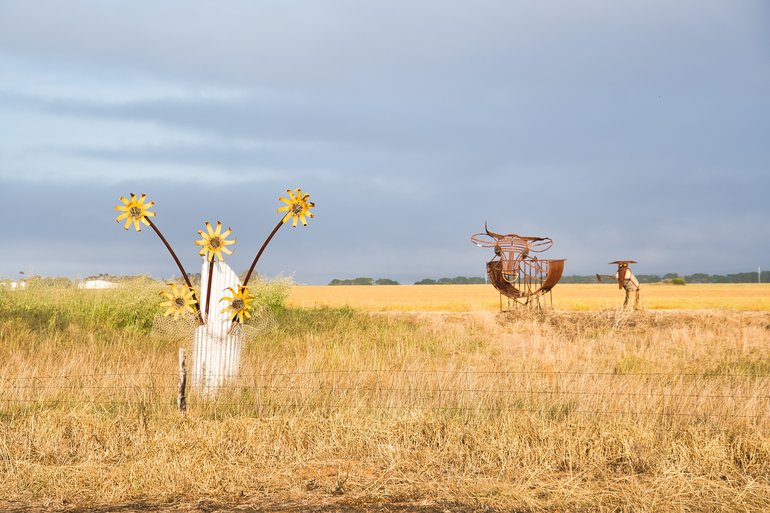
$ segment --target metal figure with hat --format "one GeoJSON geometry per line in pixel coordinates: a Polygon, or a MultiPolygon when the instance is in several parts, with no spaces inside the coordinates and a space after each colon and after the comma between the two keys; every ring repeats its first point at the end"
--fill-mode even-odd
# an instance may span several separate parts
{"type": "Polygon", "coordinates": [[[630,268],[629,264],[635,264],[638,262],[631,260],[616,260],[608,264],[619,266],[614,276],[606,275],[596,274],[597,281],[601,282],[603,278],[608,278],[617,281],[619,288],[625,290],[625,297],[623,305],[625,308],[629,305],[631,294],[634,293],[634,309],[640,308],[640,283],[630,268]]]}

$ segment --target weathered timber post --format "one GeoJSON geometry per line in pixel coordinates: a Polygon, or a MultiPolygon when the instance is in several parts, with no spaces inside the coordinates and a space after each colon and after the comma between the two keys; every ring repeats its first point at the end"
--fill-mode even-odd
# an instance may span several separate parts
{"type": "Polygon", "coordinates": [[[186,352],[184,348],[179,348],[179,382],[177,400],[178,410],[181,415],[186,415],[186,384],[187,380],[186,359],[186,352]]]}

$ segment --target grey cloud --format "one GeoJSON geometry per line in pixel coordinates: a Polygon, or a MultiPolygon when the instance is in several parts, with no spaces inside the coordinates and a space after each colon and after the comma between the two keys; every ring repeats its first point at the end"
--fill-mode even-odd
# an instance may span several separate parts
{"type": "MultiPolygon", "coordinates": [[[[7,213],[25,212],[30,227],[13,253],[0,262],[0,272],[31,261],[47,272],[129,272],[174,273],[150,233],[126,234],[114,224],[111,208],[117,197],[130,191],[151,193],[161,209],[164,230],[183,245],[185,265],[197,265],[190,239],[202,221],[220,219],[232,225],[240,240],[232,267],[241,269],[274,221],[275,198],[285,187],[301,185],[314,195],[319,215],[309,229],[283,231],[263,263],[265,273],[295,273],[299,281],[320,282],[354,273],[406,279],[480,273],[487,255],[467,241],[488,220],[497,230],[555,237],[553,255],[568,258],[567,273],[589,273],[613,258],[631,256],[646,260],[640,272],[744,271],[769,254],[770,234],[762,220],[768,218],[770,106],[770,49],[764,3],[679,2],[539,2],[312,2],[293,4],[270,2],[123,4],[96,2],[6,2],[0,5],[0,43],[4,52],[46,70],[50,62],[118,77],[139,73],[181,87],[182,97],[116,102],[32,95],[23,83],[4,86],[0,104],[28,109],[30,124],[40,115],[116,124],[133,123],[172,133],[195,134],[194,142],[125,143],[112,134],[94,132],[91,142],[29,149],[66,165],[59,184],[24,184],[10,178],[20,171],[0,167],[3,190],[13,192],[0,208],[7,213]],[[113,186],[74,180],[78,163],[109,167],[175,166],[175,179],[162,172],[144,183],[129,178],[113,186]],[[198,88],[242,92],[220,97],[194,94],[198,88]],[[225,179],[228,184],[200,180],[201,173],[225,179]],[[185,180],[185,166],[203,171],[185,180]]],[[[84,88],[97,83],[82,71],[84,88]]]]}
{"type": "Polygon", "coordinates": [[[202,74],[212,80],[240,80],[300,88],[309,81],[319,86],[350,84],[359,87],[390,77],[389,85],[402,80],[409,85],[416,76],[422,82],[429,76],[451,88],[454,82],[491,82],[497,74],[507,78],[508,72],[535,74],[530,84],[553,83],[554,78],[581,81],[611,66],[617,70],[610,80],[627,76],[633,81],[650,77],[645,71],[673,71],[690,68],[705,69],[716,59],[735,58],[722,43],[725,35],[741,43],[741,48],[762,48],[763,36],[762,17],[768,10],[761,2],[741,4],[740,9],[720,2],[682,1],[674,9],[669,2],[593,2],[577,5],[572,2],[531,3],[503,1],[459,2],[415,1],[406,6],[387,2],[332,1],[328,2],[230,2],[212,7],[205,2],[165,2],[161,4],[133,4],[123,8],[94,0],[75,2],[4,2],[0,34],[5,45],[34,55],[62,54],[96,60],[119,61],[138,68],[150,68],[156,73],[202,74]],[[672,45],[670,37],[675,32],[684,44],[672,45]],[[693,55],[709,55],[708,59],[692,59],[693,55]]]}
{"type": "Polygon", "coordinates": [[[461,113],[422,111],[411,109],[391,112],[387,117],[362,105],[320,105],[325,100],[318,98],[315,105],[266,105],[258,101],[145,102],[111,105],[56,101],[40,101],[44,108],[57,114],[144,121],[258,142],[268,142],[231,150],[210,145],[207,152],[192,150],[183,155],[184,148],[96,148],[84,151],[100,157],[152,158],[165,162],[176,153],[181,162],[195,155],[203,162],[218,160],[223,163],[249,162],[258,156],[267,162],[282,153],[288,166],[297,161],[329,163],[340,160],[335,154],[359,165],[356,156],[370,155],[368,164],[376,169],[379,162],[411,159],[430,174],[432,166],[441,165],[443,171],[472,164],[488,173],[511,165],[560,168],[576,166],[610,169],[622,162],[626,172],[653,176],[668,172],[660,166],[677,167],[677,176],[695,178],[719,174],[726,165],[751,170],[762,166],[770,156],[770,150],[756,140],[769,130],[770,102],[739,105],[715,118],[709,105],[703,104],[696,114],[685,113],[682,106],[644,105],[647,111],[635,122],[633,118],[597,122],[591,112],[599,105],[565,105],[549,119],[543,119],[530,109],[519,114],[530,123],[527,127],[508,126],[508,119],[481,112],[472,112],[470,106],[458,107],[461,113]],[[650,120],[652,109],[657,120],[650,120]]]}

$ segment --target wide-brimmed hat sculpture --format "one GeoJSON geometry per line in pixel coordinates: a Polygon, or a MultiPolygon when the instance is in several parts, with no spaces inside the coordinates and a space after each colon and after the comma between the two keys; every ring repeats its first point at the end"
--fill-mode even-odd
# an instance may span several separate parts
{"type": "Polygon", "coordinates": [[[120,198],[121,204],[114,208],[121,213],[115,218],[128,231],[132,226],[139,233],[143,224],[152,228],[168,250],[181,273],[184,283],[169,283],[167,289],[160,293],[163,300],[160,304],[162,310],[155,322],[156,331],[162,334],[192,337],[192,386],[207,393],[213,391],[237,373],[244,341],[249,333],[253,334],[270,326],[273,317],[256,303],[248,285],[257,263],[271,240],[281,227],[291,220],[294,228],[300,222],[306,227],[308,218],[315,217],[309,210],[315,206],[308,195],[298,188],[287,190],[288,196],[278,198],[284,205],[276,210],[282,217],[260,247],[241,283],[237,275],[224,261],[224,255],[231,255],[236,239],[231,237],[232,229],[224,229],[221,222],[217,221],[215,226],[206,221],[205,229],[197,231],[200,238],[195,241],[202,259],[200,294],[197,294],[188,275],[171,246],[152,219],[157,214],[148,210],[155,205],[143,194],[120,198]]]}

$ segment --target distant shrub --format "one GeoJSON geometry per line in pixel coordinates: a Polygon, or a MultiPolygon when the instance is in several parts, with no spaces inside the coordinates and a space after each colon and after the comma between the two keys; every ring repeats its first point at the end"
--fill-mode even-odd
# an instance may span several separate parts
{"type": "Polygon", "coordinates": [[[69,288],[73,288],[73,283],[69,278],[63,277],[30,276],[25,281],[26,285],[31,288],[63,289],[69,288]]]}
{"type": "Polygon", "coordinates": [[[328,285],[364,285],[366,286],[375,284],[375,279],[368,277],[360,277],[352,279],[333,279],[328,285]]]}
{"type": "Polygon", "coordinates": [[[280,277],[268,280],[260,278],[261,279],[249,283],[249,287],[254,295],[256,305],[268,308],[273,311],[281,309],[285,307],[285,302],[288,297],[293,280],[287,277],[280,277]]]}
{"type": "Polygon", "coordinates": [[[671,278],[671,283],[674,285],[686,285],[686,282],[684,278],[681,277],[671,278]]]}

